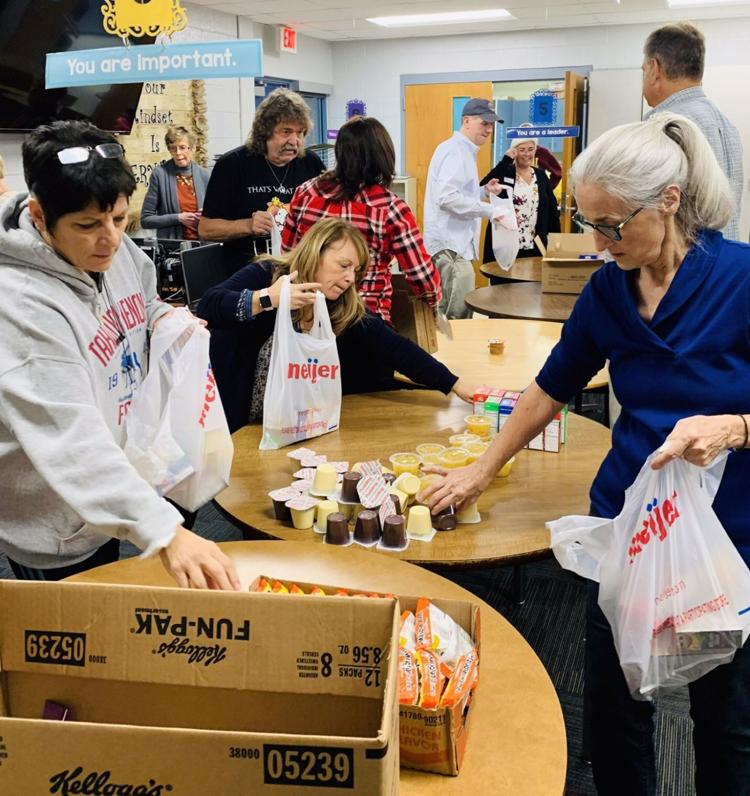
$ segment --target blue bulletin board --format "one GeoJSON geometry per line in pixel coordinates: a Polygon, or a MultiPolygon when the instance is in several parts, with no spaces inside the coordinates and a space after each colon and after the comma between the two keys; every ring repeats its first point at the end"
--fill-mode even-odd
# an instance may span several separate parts
{"type": "Polygon", "coordinates": [[[557,105],[558,101],[556,93],[548,90],[539,90],[530,95],[529,102],[529,120],[532,124],[541,126],[555,124],[557,112],[557,105]]]}

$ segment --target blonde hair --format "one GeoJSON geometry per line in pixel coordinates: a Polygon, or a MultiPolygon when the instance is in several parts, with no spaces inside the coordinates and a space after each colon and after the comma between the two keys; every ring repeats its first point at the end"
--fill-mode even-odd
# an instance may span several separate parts
{"type": "Polygon", "coordinates": [[[678,186],[681,193],[680,204],[674,220],[689,242],[693,242],[701,229],[721,229],[727,225],[733,213],[734,203],[728,181],[704,135],[692,121],[678,114],[659,113],[644,121],[614,127],[597,138],[574,162],[570,174],[572,188],[579,184],[595,184],[630,208],[661,208],[665,189],[672,184],[678,186]]]}
{"type": "Polygon", "coordinates": [[[510,148],[515,148],[520,145],[524,143],[529,143],[529,142],[533,143],[536,148],[538,146],[538,142],[536,138],[514,138],[510,144],[510,148]]]}
{"type": "Polygon", "coordinates": [[[320,261],[327,249],[342,241],[348,240],[353,244],[357,252],[358,266],[354,284],[335,300],[327,302],[333,331],[337,336],[350,326],[365,317],[366,309],[358,291],[369,265],[369,250],[361,233],[348,222],[338,218],[325,218],[314,224],[307,232],[295,248],[285,255],[274,258],[263,256],[256,259],[272,262],[274,266],[272,278],[272,283],[282,276],[298,270],[298,282],[316,282],[316,274],[320,261]]]}

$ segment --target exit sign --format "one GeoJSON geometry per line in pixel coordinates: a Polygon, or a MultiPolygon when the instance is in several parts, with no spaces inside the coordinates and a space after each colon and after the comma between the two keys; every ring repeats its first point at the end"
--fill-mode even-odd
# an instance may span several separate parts
{"type": "Polygon", "coordinates": [[[287,27],[280,27],[280,48],[282,52],[295,53],[297,52],[297,45],[296,32],[294,29],[287,27]]]}

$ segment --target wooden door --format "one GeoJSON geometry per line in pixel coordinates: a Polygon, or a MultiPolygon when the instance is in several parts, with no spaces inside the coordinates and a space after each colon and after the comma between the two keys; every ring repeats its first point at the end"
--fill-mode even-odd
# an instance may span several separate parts
{"type": "MultiPolygon", "coordinates": [[[[416,179],[417,189],[417,219],[420,229],[423,229],[423,208],[427,174],[431,158],[438,144],[451,137],[453,130],[453,114],[454,98],[482,97],[493,100],[492,82],[467,83],[412,85],[405,87],[405,132],[406,173],[416,179]]],[[[492,169],[492,141],[487,141],[479,151],[477,161],[478,173],[480,179],[492,169]]],[[[479,263],[474,263],[478,286],[486,285],[486,279],[478,271],[479,263]]],[[[482,241],[484,232],[484,223],[482,229],[482,241]]],[[[479,249],[481,254],[481,239],[479,249]]]]}
{"type": "Polygon", "coordinates": [[[568,70],[565,74],[564,105],[564,126],[580,125],[581,135],[576,138],[565,138],[563,142],[563,150],[560,219],[562,232],[572,232],[572,217],[574,210],[573,199],[568,187],[569,182],[568,177],[570,169],[575,158],[583,149],[584,109],[587,93],[587,78],[568,70]]]}

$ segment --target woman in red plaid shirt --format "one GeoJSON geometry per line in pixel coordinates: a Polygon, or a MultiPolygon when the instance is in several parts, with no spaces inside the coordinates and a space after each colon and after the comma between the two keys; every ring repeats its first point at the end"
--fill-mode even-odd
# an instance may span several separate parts
{"type": "Polygon", "coordinates": [[[336,168],[299,186],[293,195],[282,236],[283,251],[291,250],[314,223],[327,216],[338,216],[348,221],[364,235],[370,252],[370,266],[359,288],[367,308],[390,323],[391,298],[392,294],[390,263],[394,258],[417,297],[435,308],[442,296],[439,274],[426,250],[414,216],[409,206],[389,189],[395,172],[395,154],[392,140],[383,125],[373,117],[353,117],[340,128],[335,146],[336,168]]]}

